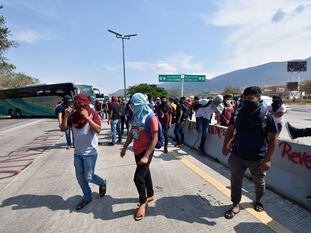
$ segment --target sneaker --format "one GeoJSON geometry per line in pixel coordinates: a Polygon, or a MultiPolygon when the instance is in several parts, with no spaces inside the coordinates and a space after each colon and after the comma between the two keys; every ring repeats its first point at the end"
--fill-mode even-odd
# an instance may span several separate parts
{"type": "Polygon", "coordinates": [[[113,146],[116,144],[112,142],[109,142],[108,145],[113,146]]]}
{"type": "Polygon", "coordinates": [[[83,208],[92,201],[90,200],[92,199],[84,199],[79,203],[78,204],[76,207],[76,210],[79,210],[83,208]]]}
{"type": "Polygon", "coordinates": [[[297,138],[298,137],[297,132],[298,130],[294,127],[288,122],[286,122],[286,127],[289,135],[292,140],[297,138]]]}
{"type": "Polygon", "coordinates": [[[68,146],[67,145],[66,150],[69,150],[70,148],[70,146],[68,146]]]}
{"type": "Polygon", "coordinates": [[[118,143],[122,143],[122,140],[121,139],[116,142],[118,143]]]}
{"type": "Polygon", "coordinates": [[[107,186],[106,183],[106,179],[105,182],[103,185],[99,186],[99,195],[100,197],[104,197],[106,193],[107,186]]]}
{"type": "Polygon", "coordinates": [[[184,145],[183,143],[178,143],[180,144],[176,144],[175,147],[180,147],[184,145]]]}
{"type": "Polygon", "coordinates": [[[164,153],[168,153],[168,151],[167,147],[164,147],[164,153]]]}

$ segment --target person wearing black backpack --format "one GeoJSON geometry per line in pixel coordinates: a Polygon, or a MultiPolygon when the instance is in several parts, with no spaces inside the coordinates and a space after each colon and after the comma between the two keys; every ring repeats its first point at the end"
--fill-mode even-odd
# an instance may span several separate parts
{"type": "Polygon", "coordinates": [[[261,98],[261,91],[259,87],[253,86],[245,89],[243,94],[244,98],[242,106],[236,110],[230,121],[223,144],[222,153],[227,156],[229,152],[229,143],[235,132],[234,146],[228,161],[231,172],[231,200],[233,204],[232,208],[225,212],[224,218],[230,219],[240,212],[239,202],[241,201],[243,177],[246,169],[249,169],[255,185],[256,198],[253,205],[255,211],[260,212],[264,210],[263,204],[261,203],[261,199],[264,194],[265,188],[265,181],[266,171],[270,169],[271,165],[271,161],[275,151],[277,140],[277,128],[272,116],[264,105],[260,102],[261,98]]]}
{"type": "Polygon", "coordinates": [[[155,111],[162,126],[162,129],[164,137],[164,153],[166,153],[168,152],[167,148],[168,144],[168,131],[171,125],[172,121],[172,117],[170,104],[167,102],[167,98],[164,96],[162,96],[161,99],[161,103],[156,107],[155,111]]]}

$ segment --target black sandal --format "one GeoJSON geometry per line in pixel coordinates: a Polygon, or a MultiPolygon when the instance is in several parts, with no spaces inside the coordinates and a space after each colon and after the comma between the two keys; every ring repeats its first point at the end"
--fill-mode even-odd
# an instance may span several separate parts
{"type": "Polygon", "coordinates": [[[254,210],[258,212],[260,212],[264,211],[264,209],[263,204],[259,202],[255,202],[253,206],[254,206],[254,210]]]}
{"type": "Polygon", "coordinates": [[[227,211],[226,211],[224,215],[225,218],[227,219],[231,219],[241,211],[235,212],[231,209],[227,211]]]}

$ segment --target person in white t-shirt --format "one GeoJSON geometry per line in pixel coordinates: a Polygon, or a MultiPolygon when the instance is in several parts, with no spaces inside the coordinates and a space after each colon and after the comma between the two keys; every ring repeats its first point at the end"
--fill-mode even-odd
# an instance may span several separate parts
{"type": "Polygon", "coordinates": [[[283,117],[286,111],[286,109],[285,105],[284,105],[281,97],[279,96],[273,96],[272,100],[272,104],[268,106],[267,107],[269,111],[272,115],[275,122],[277,126],[278,132],[279,135],[282,130],[283,120],[283,117]]]}

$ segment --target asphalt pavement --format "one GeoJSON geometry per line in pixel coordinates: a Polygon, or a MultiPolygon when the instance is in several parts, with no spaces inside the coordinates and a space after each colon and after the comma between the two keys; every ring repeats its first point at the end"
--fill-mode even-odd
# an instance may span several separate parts
{"type": "Polygon", "coordinates": [[[32,143],[30,138],[22,148],[28,148],[41,143],[46,150],[36,150],[40,152],[29,166],[16,176],[0,189],[0,232],[6,233],[17,232],[127,232],[227,232],[310,232],[311,226],[311,217],[310,212],[268,190],[263,199],[266,212],[258,213],[253,210],[251,204],[254,194],[254,186],[250,180],[245,179],[241,212],[231,220],[224,219],[223,214],[230,206],[230,172],[226,167],[186,147],[176,148],[169,144],[169,154],[165,154],[160,150],[156,150],[151,167],[155,193],[155,200],[151,203],[146,217],[141,222],[136,222],[133,217],[138,201],[138,195],[133,180],[135,165],[133,152],[129,151],[125,158],[121,159],[119,155],[121,144],[112,147],[107,144],[110,140],[109,127],[105,124],[99,138],[100,144],[96,173],[107,179],[108,189],[106,196],[101,199],[98,194],[98,189],[95,185],[91,185],[93,192],[93,201],[81,211],[75,211],[75,206],[81,198],[81,191],[75,178],[73,163],[73,150],[65,150],[64,145],[64,139],[58,131],[56,121],[46,119],[20,129],[21,138],[26,137],[34,131],[40,136],[33,136],[32,143]],[[41,141],[37,138],[46,138],[41,141]]]}

